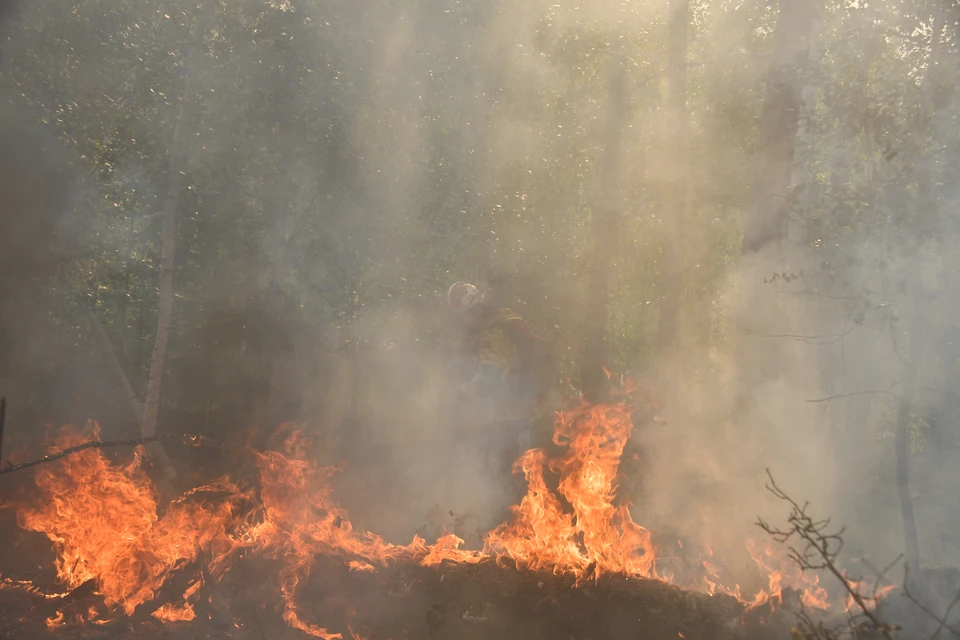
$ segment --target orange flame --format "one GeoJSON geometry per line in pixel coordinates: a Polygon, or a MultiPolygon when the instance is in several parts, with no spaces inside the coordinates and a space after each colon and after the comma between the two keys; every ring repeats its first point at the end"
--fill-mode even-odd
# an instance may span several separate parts
{"type": "MultiPolygon", "coordinates": [[[[852,590],[858,594],[865,606],[869,609],[874,609],[878,603],[898,587],[895,585],[890,585],[878,586],[869,593],[864,591],[865,583],[864,579],[858,579],[852,578],[844,571],[842,575],[844,579],[852,590]]],[[[858,607],[854,596],[848,592],[846,597],[844,610],[845,614],[858,607]]]]}
{"type": "MultiPolygon", "coordinates": [[[[609,572],[637,578],[670,579],[657,571],[655,549],[649,531],[634,521],[627,502],[616,503],[619,463],[633,428],[629,403],[582,404],[556,415],[554,442],[566,449],[554,460],[542,449],[530,449],[515,462],[514,471],[523,473],[529,488],[508,521],[486,534],[483,551],[462,549],[463,540],[447,532],[431,545],[417,535],[407,546],[388,543],[376,534],[354,530],[346,511],[334,501],[330,479],[339,469],[319,466],[309,459],[310,440],[292,425],[281,425],[282,442],[276,451],[251,451],[259,472],[259,494],[243,490],[226,478],[187,493],[158,515],[158,495],[141,467],[141,449],[127,465],[112,463],[97,449],[88,449],[37,470],[36,481],[40,491],[34,503],[20,508],[17,519],[22,528],[45,533],[55,546],[57,575],[69,590],[93,579],[107,606],[129,616],[140,604],[152,600],[171,573],[205,556],[209,558],[204,576],[218,581],[240,554],[254,554],[277,560],[283,619],[291,626],[317,638],[342,640],[343,636],[307,619],[297,601],[298,587],[309,579],[318,556],[339,558],[351,571],[369,572],[400,559],[431,567],[446,563],[512,563],[521,569],[573,575],[577,583],[609,572]],[[547,472],[556,476],[556,492],[548,486],[547,472]],[[217,492],[217,500],[205,499],[208,492],[217,492]]],[[[807,607],[827,608],[826,593],[815,575],[806,575],[783,553],[749,540],[747,549],[769,583],[751,601],[742,598],[739,587],[724,587],[716,564],[702,560],[707,593],[731,595],[751,608],[782,601],[782,588],[793,587],[807,607]]],[[[159,608],[153,615],[163,621],[189,621],[196,616],[193,606],[203,582],[199,574],[179,600],[159,608]]],[[[98,427],[91,423],[85,430],[63,429],[48,448],[52,452],[99,437],[98,427]]],[[[66,624],[62,612],[47,622],[51,626],[66,624]]],[[[357,639],[351,620],[346,633],[357,639]]],[[[5,578],[0,587],[16,583],[5,578]]]]}
{"type": "Polygon", "coordinates": [[[48,628],[53,629],[64,625],[64,615],[61,611],[57,611],[56,616],[46,619],[45,623],[48,628]]]}
{"type": "Polygon", "coordinates": [[[752,602],[747,603],[750,610],[770,602],[772,607],[774,602],[782,605],[782,588],[791,588],[798,592],[803,606],[824,610],[829,609],[828,594],[824,588],[819,585],[819,575],[803,572],[798,564],[788,557],[785,551],[775,549],[768,543],[761,549],[755,540],[747,540],[747,549],[754,561],[768,577],[769,583],[768,590],[761,590],[752,602]]]}
{"type": "Polygon", "coordinates": [[[189,604],[185,604],[178,606],[170,604],[166,604],[153,613],[154,617],[166,622],[189,621],[195,619],[195,613],[193,607],[189,604]]]}
{"type": "Polygon", "coordinates": [[[590,405],[585,403],[576,409],[558,414],[554,443],[568,447],[565,454],[549,463],[550,470],[560,474],[559,492],[571,505],[573,513],[564,512],[558,498],[550,492],[544,479],[547,453],[538,449],[527,451],[514,466],[526,476],[530,489],[519,505],[512,507],[513,519],[487,535],[485,551],[499,561],[510,557],[519,567],[535,570],[549,569],[556,573],[570,573],[582,580],[589,572],[596,580],[603,572],[620,573],[640,577],[656,578],[654,549],[649,532],[634,522],[626,502],[614,507],[617,472],[624,446],[632,430],[630,411],[625,403],[609,405],[590,405]]]}
{"type": "MultiPolygon", "coordinates": [[[[18,510],[18,522],[24,529],[46,533],[57,551],[55,566],[59,578],[70,590],[93,578],[109,607],[118,606],[129,616],[139,604],[151,600],[171,570],[196,559],[200,552],[229,544],[226,528],[235,518],[235,510],[242,494],[237,487],[225,479],[193,491],[169,506],[162,518],[157,515],[157,494],[141,466],[142,451],[138,449],[130,463],[123,466],[112,465],[98,449],[88,449],[62,459],[58,465],[39,469],[35,477],[41,493],[34,503],[18,510]],[[199,495],[208,489],[222,494],[215,502],[189,500],[191,495],[199,495]]],[[[48,449],[52,453],[99,437],[99,428],[91,422],[83,432],[66,428],[48,449]]]]}

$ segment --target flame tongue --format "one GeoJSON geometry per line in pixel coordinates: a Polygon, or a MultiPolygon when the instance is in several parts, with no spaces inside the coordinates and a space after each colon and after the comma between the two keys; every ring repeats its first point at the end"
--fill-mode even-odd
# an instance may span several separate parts
{"type": "Polygon", "coordinates": [[[573,515],[563,512],[559,501],[547,488],[542,474],[547,453],[539,449],[526,452],[514,467],[523,471],[529,486],[528,492],[519,505],[512,507],[513,519],[510,523],[501,525],[488,535],[485,546],[485,552],[498,558],[508,557],[514,560],[518,567],[539,570],[550,568],[556,573],[581,573],[588,563],[576,539],[577,529],[573,524],[573,515]]]}
{"type": "Polygon", "coordinates": [[[547,488],[543,473],[547,454],[541,450],[529,450],[514,467],[523,471],[530,488],[520,505],[514,507],[512,521],[495,529],[487,538],[486,551],[496,557],[509,557],[522,567],[536,570],[550,568],[556,573],[571,573],[581,579],[589,572],[596,578],[603,572],[619,572],[641,577],[656,577],[654,549],[649,532],[633,521],[627,504],[614,506],[617,473],[624,446],[633,428],[629,410],[625,402],[611,405],[582,405],[576,409],[558,414],[554,442],[568,447],[566,453],[549,464],[550,469],[560,474],[559,491],[573,509],[573,514],[563,512],[559,499],[547,488]]]}

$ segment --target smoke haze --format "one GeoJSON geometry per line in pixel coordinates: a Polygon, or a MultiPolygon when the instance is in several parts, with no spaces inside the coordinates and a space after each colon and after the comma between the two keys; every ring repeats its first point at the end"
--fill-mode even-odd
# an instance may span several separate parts
{"type": "MultiPolygon", "coordinates": [[[[660,420],[637,425],[634,440],[644,463],[621,483],[637,522],[657,532],[709,546],[735,566],[748,538],[762,539],[757,516],[779,524],[790,510],[765,490],[767,468],[790,495],[847,528],[844,563],[865,557],[882,566],[905,549],[895,474],[894,434],[909,360],[920,361],[908,427],[913,492],[923,564],[958,566],[958,407],[957,206],[956,10],[929,3],[823,3],[797,60],[800,107],[788,192],[772,195],[774,239],[741,253],[764,170],[761,122],[777,59],[777,3],[719,1],[690,4],[686,65],[686,154],[674,147],[668,110],[668,3],[592,2],[245,2],[218,3],[214,25],[205,35],[199,114],[191,129],[185,188],[178,205],[174,324],[161,408],[161,431],[201,432],[242,442],[251,424],[267,430],[283,420],[302,421],[317,437],[323,462],[347,465],[336,481],[338,497],[360,527],[400,542],[447,525],[475,547],[518,498],[516,478],[493,470],[483,452],[503,444],[494,433],[463,436],[446,411],[453,332],[442,313],[446,287],[461,279],[490,288],[550,341],[562,374],[577,384],[586,316],[607,313],[608,367],[660,383],[660,420]],[[619,217],[607,310],[586,308],[595,215],[600,203],[611,60],[626,59],[627,104],[614,205],[619,217]],[[657,322],[670,294],[680,305],[676,344],[660,349],[657,322]],[[675,255],[681,276],[674,290],[661,285],[666,254],[675,255]],[[686,211],[667,210],[678,183],[686,211]]],[[[157,323],[160,227],[170,145],[185,81],[185,48],[198,8],[180,0],[148,5],[118,0],[48,1],[3,14],[0,92],[5,102],[0,136],[1,390],[12,406],[6,440],[36,445],[43,423],[97,419],[115,436],[136,431],[105,354],[76,299],[94,309],[134,390],[142,395],[157,323]]]]}

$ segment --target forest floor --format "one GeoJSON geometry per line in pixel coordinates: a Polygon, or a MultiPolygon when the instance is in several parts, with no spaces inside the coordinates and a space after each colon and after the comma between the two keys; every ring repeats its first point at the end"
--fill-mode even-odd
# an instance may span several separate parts
{"type": "MultiPolygon", "coordinates": [[[[298,587],[296,599],[301,618],[348,640],[424,639],[451,640],[599,640],[603,639],[670,640],[712,640],[789,637],[790,616],[765,608],[761,615],[749,613],[734,598],[691,592],[654,580],[629,579],[610,574],[575,585],[572,577],[524,571],[490,562],[426,567],[403,561],[373,572],[352,571],[334,558],[317,558],[310,580],[298,587]]],[[[193,621],[161,622],[144,610],[129,616],[111,617],[92,585],[80,588],[66,598],[50,599],[11,584],[11,579],[30,579],[40,589],[55,587],[45,564],[53,554],[42,554],[43,537],[24,532],[17,543],[21,576],[5,575],[6,587],[0,589],[0,638],[96,639],[168,638],[178,640],[200,638],[270,640],[305,638],[309,635],[285,624],[275,561],[245,557],[218,583],[203,586],[193,621]],[[70,623],[80,615],[88,617],[93,610],[101,614],[100,622],[70,623]],[[46,621],[61,616],[65,623],[52,628],[46,621]]],[[[157,599],[166,598],[162,588],[157,599]]]]}

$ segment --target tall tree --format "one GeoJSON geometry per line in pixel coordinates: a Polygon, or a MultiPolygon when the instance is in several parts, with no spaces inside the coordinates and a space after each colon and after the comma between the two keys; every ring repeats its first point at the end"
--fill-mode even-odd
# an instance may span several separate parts
{"type": "MultiPolygon", "coordinates": [[[[202,69],[203,41],[219,3],[215,0],[204,0],[189,43],[185,70],[186,83],[172,138],[166,193],[162,212],[163,218],[158,325],[151,359],[144,403],[144,410],[141,433],[144,438],[156,435],[164,365],[171,324],[174,293],[174,256],[176,232],[176,214],[183,184],[192,126],[198,99],[198,89],[202,69]]],[[[151,453],[168,478],[176,477],[176,473],[166,453],[158,443],[154,443],[151,453]]]]}

